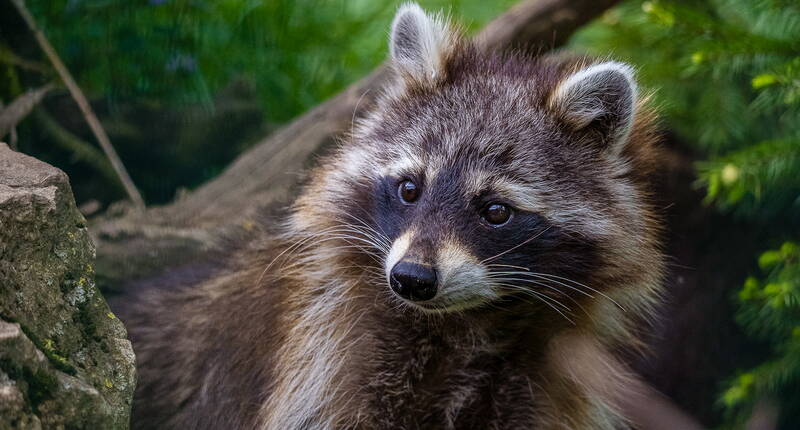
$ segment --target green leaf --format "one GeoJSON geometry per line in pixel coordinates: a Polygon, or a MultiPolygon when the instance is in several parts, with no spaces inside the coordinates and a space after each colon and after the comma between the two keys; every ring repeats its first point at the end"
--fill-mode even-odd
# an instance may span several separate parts
{"type": "Polygon", "coordinates": [[[772,251],[767,251],[761,254],[758,261],[759,266],[763,269],[768,269],[776,265],[782,261],[783,257],[782,252],[778,251],[770,250],[772,251]]]}
{"type": "Polygon", "coordinates": [[[778,82],[777,76],[770,74],[762,74],[757,76],[752,79],[751,84],[754,89],[760,89],[764,87],[772,85],[778,82]]]}

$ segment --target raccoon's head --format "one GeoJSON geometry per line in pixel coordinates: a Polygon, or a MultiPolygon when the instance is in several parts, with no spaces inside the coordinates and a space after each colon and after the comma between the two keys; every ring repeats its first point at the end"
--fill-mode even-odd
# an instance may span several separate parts
{"type": "Polygon", "coordinates": [[[622,63],[527,58],[482,53],[439,16],[428,16],[414,4],[401,7],[391,27],[390,52],[395,81],[356,125],[350,138],[317,170],[311,189],[301,197],[295,217],[296,227],[332,231],[340,240],[328,253],[338,257],[352,252],[364,258],[348,266],[367,266],[379,294],[388,292],[401,302],[423,311],[450,312],[513,301],[537,303],[549,312],[567,314],[585,301],[624,302],[627,293],[612,292],[612,286],[652,283],[659,276],[660,260],[654,236],[655,225],[643,200],[642,182],[637,180],[643,147],[648,145],[651,127],[637,117],[638,96],[632,68],[622,63]]]}

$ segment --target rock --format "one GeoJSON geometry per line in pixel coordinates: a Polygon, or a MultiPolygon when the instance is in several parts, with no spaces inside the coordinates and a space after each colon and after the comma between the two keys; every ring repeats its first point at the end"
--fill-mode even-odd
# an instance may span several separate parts
{"type": "Polygon", "coordinates": [[[130,410],[135,381],[134,355],[123,324],[110,310],[94,283],[95,249],[87,231],[84,218],[76,207],[67,176],[62,171],[31,157],[10,150],[7,145],[0,143],[0,429],[21,429],[125,429],[129,427],[130,410]]]}

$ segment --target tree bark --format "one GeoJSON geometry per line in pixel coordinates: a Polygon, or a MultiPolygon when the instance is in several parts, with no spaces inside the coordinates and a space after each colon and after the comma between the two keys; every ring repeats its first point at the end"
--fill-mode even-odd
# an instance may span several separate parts
{"type": "MultiPolygon", "coordinates": [[[[340,94],[316,107],[239,156],[222,174],[169,205],[150,208],[144,212],[116,209],[92,223],[91,230],[98,248],[98,280],[104,287],[112,289],[124,282],[150,275],[159,270],[195,258],[216,247],[218,238],[231,229],[247,228],[262,211],[276,203],[288,201],[300,176],[317,155],[323,152],[365,107],[369,105],[389,78],[389,72],[385,64],[340,94]]],[[[484,50],[518,49],[533,52],[543,52],[560,46],[576,30],[619,0],[525,0],[490,23],[475,39],[484,50]]]]}

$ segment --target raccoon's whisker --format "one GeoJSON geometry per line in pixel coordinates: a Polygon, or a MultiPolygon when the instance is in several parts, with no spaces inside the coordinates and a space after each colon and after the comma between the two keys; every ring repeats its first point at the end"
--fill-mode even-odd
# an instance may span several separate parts
{"type": "Polygon", "coordinates": [[[332,239],[341,239],[347,241],[353,240],[370,245],[380,251],[384,251],[386,250],[373,241],[367,238],[350,235],[341,233],[343,234],[336,234],[326,236],[332,239]]]}
{"type": "Polygon", "coordinates": [[[386,241],[379,237],[374,235],[378,232],[370,231],[365,231],[355,226],[347,226],[351,229],[346,229],[341,232],[345,232],[358,233],[363,235],[365,239],[369,240],[373,246],[379,249],[388,253],[390,246],[386,241]]]}
{"type": "Polygon", "coordinates": [[[344,245],[332,247],[326,249],[331,251],[349,249],[357,249],[361,251],[366,255],[374,259],[378,264],[383,264],[383,258],[379,255],[367,250],[362,246],[355,244],[349,245],[344,245]]]}
{"type": "Polygon", "coordinates": [[[531,270],[525,267],[512,265],[502,264],[488,264],[485,266],[490,267],[495,267],[512,268],[519,269],[527,271],[531,270]]]}
{"type": "Polygon", "coordinates": [[[481,264],[491,261],[516,249],[534,240],[542,235],[548,231],[552,227],[548,226],[547,228],[540,232],[531,236],[531,237],[520,243],[508,249],[493,256],[480,261],[481,264]]]}
{"type": "Polygon", "coordinates": [[[627,310],[616,301],[606,294],[598,290],[574,280],[556,275],[552,274],[544,273],[537,273],[537,275],[542,276],[560,279],[567,282],[570,282],[579,286],[587,289],[602,296],[610,301],[622,310],[625,311],[627,310]]]}
{"type": "MultiPolygon", "coordinates": [[[[294,255],[301,254],[309,250],[313,245],[334,240],[343,240],[349,243],[353,243],[347,239],[354,239],[369,243],[366,239],[355,236],[345,235],[336,235],[332,233],[327,234],[320,234],[313,236],[321,239],[317,241],[312,245],[307,244],[302,249],[298,249],[294,252],[286,256],[287,257],[294,255]]],[[[371,257],[382,266],[384,257],[373,252],[357,244],[353,244],[346,247],[359,249],[363,252],[371,257]]],[[[283,264],[279,267],[283,270],[289,269],[307,261],[301,258],[297,261],[289,265],[283,264]]],[[[339,247],[329,248],[329,249],[334,250],[339,249],[339,247]]]]}
{"type": "Polygon", "coordinates": [[[354,233],[358,233],[376,240],[383,244],[389,243],[375,230],[368,226],[359,226],[346,223],[338,226],[336,230],[347,231],[354,233]]]}
{"type": "Polygon", "coordinates": [[[368,223],[362,219],[350,213],[345,214],[345,215],[358,223],[369,231],[375,234],[379,238],[383,240],[387,245],[391,244],[390,238],[382,231],[378,231],[368,223]]]}
{"type": "Polygon", "coordinates": [[[355,268],[364,270],[374,274],[380,274],[382,278],[385,274],[383,272],[372,266],[362,265],[348,265],[346,266],[337,266],[337,268],[344,269],[353,269],[355,268]]]}
{"type": "Polygon", "coordinates": [[[355,135],[354,128],[355,130],[355,120],[357,113],[358,108],[361,102],[364,98],[370,91],[372,89],[368,88],[362,94],[357,101],[357,103],[355,104],[351,118],[351,130],[350,134],[351,138],[355,135]]]}
{"type": "Polygon", "coordinates": [[[491,278],[496,274],[501,275],[513,275],[532,276],[542,280],[546,279],[570,289],[590,297],[594,297],[593,295],[579,288],[583,288],[597,294],[610,301],[625,312],[625,308],[605,293],[589,286],[574,280],[553,274],[537,272],[491,272],[488,277],[491,278]],[[568,285],[563,282],[571,283],[574,285],[568,285]]]}
{"type": "MultiPolygon", "coordinates": [[[[538,291],[534,289],[521,285],[511,282],[501,281],[499,282],[495,282],[494,285],[513,288],[515,290],[525,293],[538,294],[543,295],[561,304],[559,300],[558,301],[558,296],[554,296],[547,291],[538,291]]],[[[544,287],[560,295],[563,295],[563,292],[553,287],[543,284],[535,284],[538,286],[544,287]]],[[[568,309],[565,305],[564,307],[568,309]]]]}
{"type": "Polygon", "coordinates": [[[332,234],[327,236],[326,239],[340,239],[347,242],[352,244],[356,244],[355,242],[364,244],[369,245],[376,250],[381,251],[385,250],[373,241],[367,238],[352,235],[343,233],[339,233],[337,234],[332,234]]]}
{"type": "Polygon", "coordinates": [[[333,226],[328,228],[327,228],[309,235],[300,239],[288,247],[272,260],[272,262],[267,266],[266,271],[270,268],[271,264],[275,262],[279,258],[287,253],[291,253],[298,249],[311,240],[325,234],[339,230],[342,227],[338,226],[333,226]]]}
{"type": "Polygon", "coordinates": [[[371,226],[361,219],[352,215],[348,214],[351,219],[358,222],[358,224],[354,224],[347,222],[342,222],[341,226],[350,228],[357,229],[363,232],[367,232],[383,239],[386,238],[384,234],[376,230],[371,226]]]}
{"type": "Polygon", "coordinates": [[[337,274],[340,278],[345,279],[350,279],[363,281],[367,282],[371,284],[382,284],[385,282],[383,273],[378,273],[378,271],[373,269],[369,267],[361,266],[354,266],[344,266],[338,269],[362,269],[363,273],[357,275],[345,274],[337,274]]]}
{"type": "Polygon", "coordinates": [[[555,305],[548,300],[551,300],[559,306],[565,309],[565,312],[571,313],[570,308],[556,300],[539,293],[526,289],[520,287],[512,284],[495,284],[502,287],[510,288],[512,290],[518,291],[530,296],[538,299],[556,312],[572,324],[576,325],[574,321],[570,318],[555,305]]]}
{"type": "MultiPolygon", "coordinates": [[[[361,224],[363,226],[378,233],[382,236],[388,239],[388,236],[381,229],[381,233],[373,229],[375,228],[363,219],[351,213],[347,213],[346,216],[361,224]]],[[[367,214],[365,210],[364,212],[366,214],[367,214]]]]}
{"type": "MultiPolygon", "coordinates": [[[[578,303],[568,295],[566,294],[560,289],[555,286],[551,285],[545,283],[532,280],[523,280],[516,278],[497,278],[498,281],[507,283],[510,282],[523,282],[537,286],[543,287],[569,299],[575,303],[578,303]]],[[[518,287],[525,288],[523,285],[513,284],[518,287]]]]}
{"type": "MultiPolygon", "coordinates": [[[[589,315],[588,311],[574,298],[566,294],[560,289],[555,286],[533,280],[523,280],[522,282],[530,283],[539,286],[544,287],[548,289],[556,292],[569,300],[582,310],[587,316],[589,315]]],[[[507,281],[505,280],[514,281],[519,281],[519,279],[511,278],[496,277],[492,280],[507,281]]],[[[592,295],[588,297],[594,298],[592,295]]]]}
{"type": "MultiPolygon", "coordinates": [[[[513,272],[495,272],[499,274],[514,275],[522,275],[531,276],[535,277],[540,280],[546,280],[550,281],[569,289],[577,292],[591,298],[595,298],[593,295],[578,288],[564,283],[559,281],[547,278],[536,273],[530,272],[515,273],[513,272]]],[[[511,278],[511,280],[522,282],[536,283],[530,279],[520,278],[511,278]]],[[[490,279],[494,277],[489,276],[490,279]]],[[[507,280],[509,278],[502,278],[507,280]]]]}
{"type": "Polygon", "coordinates": [[[510,284],[496,284],[496,285],[512,291],[513,292],[520,293],[525,296],[536,297],[549,302],[560,308],[566,312],[571,312],[572,309],[556,299],[546,294],[541,293],[524,288],[516,285],[510,284]]]}
{"type": "MultiPolygon", "coordinates": [[[[257,281],[256,280],[256,285],[260,285],[263,278],[275,262],[282,257],[288,253],[291,255],[297,249],[307,242],[322,233],[318,233],[304,238],[302,238],[286,248],[270,261],[260,275],[257,281]]],[[[328,229],[322,230],[324,231],[328,229]]]]}
{"type": "MultiPolygon", "coordinates": [[[[362,251],[366,255],[373,259],[376,263],[383,264],[383,261],[381,257],[374,254],[370,253],[364,251],[363,247],[356,245],[344,245],[340,246],[334,247],[328,249],[333,251],[345,249],[358,249],[362,251]]],[[[289,265],[285,265],[281,266],[281,270],[288,270],[293,268],[297,266],[301,266],[309,261],[307,260],[301,259],[289,265]]],[[[315,259],[312,256],[311,260],[315,259]]]]}
{"type": "Polygon", "coordinates": [[[314,235],[312,238],[324,238],[321,240],[313,243],[303,248],[303,252],[310,247],[329,240],[340,239],[346,239],[348,238],[368,243],[377,249],[385,252],[389,251],[369,238],[351,235],[346,233],[351,232],[363,233],[361,231],[339,228],[337,229],[328,231],[314,235]]]}

